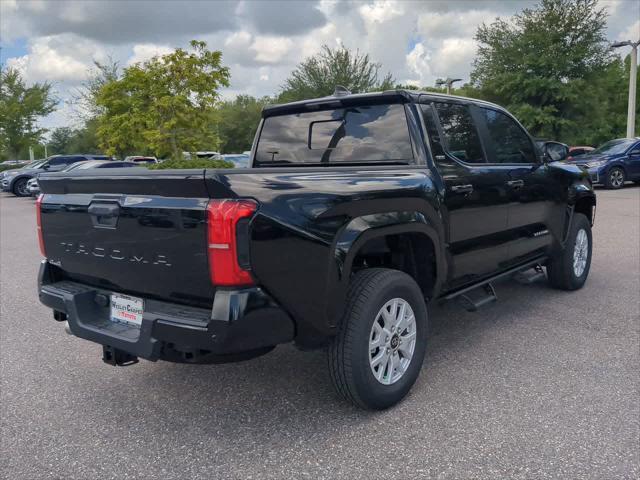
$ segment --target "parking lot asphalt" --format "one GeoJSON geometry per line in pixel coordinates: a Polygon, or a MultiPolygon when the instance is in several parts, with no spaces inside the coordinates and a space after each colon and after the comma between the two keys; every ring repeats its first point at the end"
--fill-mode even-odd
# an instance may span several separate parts
{"type": "Polygon", "coordinates": [[[431,338],[423,372],[409,397],[397,407],[380,413],[362,412],[341,402],[331,388],[323,352],[301,352],[290,346],[280,347],[263,357],[239,364],[199,366],[144,362],[130,367],[112,367],[102,363],[100,346],[69,336],[36,297],[36,277],[39,261],[33,200],[0,195],[0,350],[1,400],[0,477],[5,479],[248,478],[589,478],[640,478],[640,187],[631,186],[619,191],[599,190],[592,269],[585,288],[573,293],[552,290],[543,283],[526,286],[508,280],[497,285],[498,302],[475,313],[467,313],[454,304],[430,306],[431,338]]]}

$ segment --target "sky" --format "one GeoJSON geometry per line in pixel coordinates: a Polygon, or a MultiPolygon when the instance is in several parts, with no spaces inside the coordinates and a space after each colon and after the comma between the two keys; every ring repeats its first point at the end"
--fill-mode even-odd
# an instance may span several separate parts
{"type": "MultiPolygon", "coordinates": [[[[391,72],[398,82],[424,86],[433,85],[437,78],[449,76],[468,80],[476,50],[474,35],[479,24],[492,22],[497,17],[506,18],[537,2],[528,0],[428,0],[424,1],[376,0],[367,1],[339,0],[209,1],[205,0],[161,1],[133,0],[36,0],[32,1],[0,0],[0,61],[20,70],[28,83],[46,81],[53,84],[59,102],[57,111],[42,120],[43,127],[76,126],[68,101],[71,93],[86,79],[94,60],[104,62],[111,58],[126,66],[187,45],[190,39],[205,40],[210,48],[223,51],[223,63],[231,70],[231,86],[222,92],[223,98],[230,98],[238,94],[271,95],[278,92],[285,79],[301,60],[318,52],[323,44],[333,47],[341,45],[368,54],[383,66],[381,73],[391,72]]],[[[601,5],[609,10],[608,33],[609,40],[638,40],[640,36],[640,0],[600,0],[601,5]]]]}

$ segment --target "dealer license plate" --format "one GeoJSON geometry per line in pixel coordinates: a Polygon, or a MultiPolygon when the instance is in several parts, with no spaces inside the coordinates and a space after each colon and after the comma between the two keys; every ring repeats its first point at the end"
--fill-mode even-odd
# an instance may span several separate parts
{"type": "Polygon", "coordinates": [[[111,320],[114,322],[131,324],[131,325],[139,327],[141,326],[144,310],[144,303],[143,299],[126,295],[115,293],[111,293],[111,320]]]}

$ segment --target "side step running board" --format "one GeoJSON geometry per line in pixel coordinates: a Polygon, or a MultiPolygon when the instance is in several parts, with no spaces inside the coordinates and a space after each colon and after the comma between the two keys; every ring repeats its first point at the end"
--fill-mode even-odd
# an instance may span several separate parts
{"type": "Polygon", "coordinates": [[[466,310],[473,313],[483,306],[496,301],[497,300],[497,296],[491,283],[487,283],[475,289],[462,294],[457,297],[456,298],[459,304],[466,310]]]}
{"type": "Polygon", "coordinates": [[[489,304],[497,300],[497,296],[493,287],[492,282],[505,277],[515,277],[518,282],[529,284],[533,283],[546,276],[541,264],[545,263],[546,257],[541,257],[527,263],[500,273],[475,284],[450,293],[441,298],[442,301],[457,299],[464,308],[469,311],[475,311],[482,306],[489,304]],[[532,274],[527,271],[533,269],[532,274]]]}
{"type": "Polygon", "coordinates": [[[537,264],[531,269],[527,270],[523,270],[519,272],[514,275],[514,279],[519,283],[526,285],[532,284],[546,278],[546,275],[541,265],[537,264]]]}

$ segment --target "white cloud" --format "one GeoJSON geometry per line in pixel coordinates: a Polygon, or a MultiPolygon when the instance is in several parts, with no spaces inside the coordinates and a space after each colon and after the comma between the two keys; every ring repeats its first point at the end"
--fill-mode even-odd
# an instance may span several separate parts
{"type": "Polygon", "coordinates": [[[138,44],[133,46],[133,54],[127,61],[127,65],[131,65],[143,62],[157,56],[165,55],[171,53],[174,49],[168,46],[146,43],[144,44],[138,44]]]}
{"type": "MultiPolygon", "coordinates": [[[[268,2],[264,1],[182,1],[165,0],[156,3],[131,0],[127,2],[70,0],[23,2],[0,0],[0,30],[3,42],[26,46],[27,52],[17,54],[6,62],[23,70],[29,82],[47,80],[55,82],[61,99],[85,78],[93,60],[105,61],[108,56],[126,66],[180,46],[185,47],[192,38],[208,41],[209,48],[223,50],[223,63],[231,70],[231,87],[221,92],[225,98],[242,93],[259,96],[275,94],[298,62],[318,52],[324,43],[332,47],[340,45],[369,54],[371,59],[382,64],[381,75],[391,72],[398,82],[432,86],[436,78],[449,75],[468,80],[476,48],[473,37],[479,24],[492,22],[496,16],[507,16],[534,4],[539,0],[502,1],[498,0],[436,0],[413,2],[394,0],[340,1],[336,0],[268,2]]],[[[609,12],[607,36],[612,40],[638,39],[640,3],[622,0],[600,0],[609,12]]],[[[66,115],[63,111],[49,117],[45,122],[63,122],[66,115]]]]}
{"type": "Polygon", "coordinates": [[[270,63],[278,63],[292,50],[294,43],[291,38],[283,37],[257,36],[249,49],[256,52],[255,59],[257,62],[270,63]]]}
{"type": "Polygon", "coordinates": [[[627,29],[623,31],[617,36],[617,40],[624,41],[629,40],[633,42],[636,42],[640,40],[640,20],[637,20],[634,24],[630,25],[627,29]]]}
{"type": "Polygon", "coordinates": [[[400,2],[393,0],[383,0],[374,3],[362,5],[359,9],[360,14],[367,24],[382,24],[394,18],[405,14],[403,6],[400,2]]]}
{"type": "Polygon", "coordinates": [[[434,39],[437,38],[462,37],[473,37],[478,26],[484,22],[489,23],[498,15],[490,11],[472,10],[463,12],[459,11],[453,11],[440,13],[436,12],[427,12],[419,15],[417,25],[417,32],[424,38],[434,39]]]}
{"type": "Polygon", "coordinates": [[[412,75],[411,78],[406,79],[406,82],[418,86],[424,86],[426,83],[426,79],[432,76],[430,64],[430,55],[426,50],[423,43],[417,42],[411,52],[406,55],[406,63],[412,75]]]}
{"type": "Polygon", "coordinates": [[[72,35],[60,35],[35,38],[29,45],[29,53],[23,56],[7,59],[7,65],[19,69],[23,74],[28,82],[57,81],[67,81],[71,83],[78,83],[86,78],[88,69],[93,59],[103,60],[105,56],[103,51],[90,42],[77,38],[72,35]]]}
{"type": "Polygon", "coordinates": [[[471,69],[471,64],[475,56],[477,46],[475,40],[468,38],[448,38],[443,41],[441,46],[434,57],[434,73],[439,76],[468,77],[468,73],[471,69]]]}

